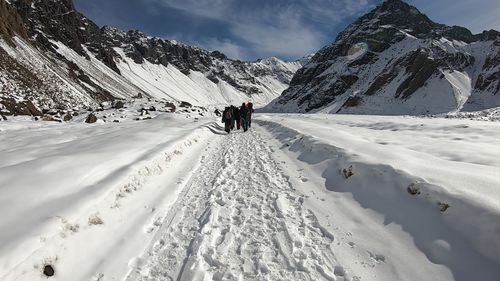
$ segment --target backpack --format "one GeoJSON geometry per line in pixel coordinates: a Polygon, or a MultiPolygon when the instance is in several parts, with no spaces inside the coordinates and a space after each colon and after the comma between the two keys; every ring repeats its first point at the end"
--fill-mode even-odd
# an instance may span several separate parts
{"type": "Polygon", "coordinates": [[[225,120],[231,120],[232,118],[232,112],[230,111],[233,111],[229,109],[225,111],[224,116],[225,120]]]}

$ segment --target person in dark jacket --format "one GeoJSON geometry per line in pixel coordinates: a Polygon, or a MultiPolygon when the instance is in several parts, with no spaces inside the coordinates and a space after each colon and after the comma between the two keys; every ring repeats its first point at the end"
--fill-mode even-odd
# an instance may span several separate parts
{"type": "Polygon", "coordinates": [[[226,107],[223,112],[222,115],[222,121],[225,125],[225,131],[228,133],[230,133],[231,127],[232,122],[233,124],[233,116],[231,107],[226,107]]]}
{"type": "Polygon", "coordinates": [[[251,128],[251,118],[254,111],[253,106],[253,105],[250,101],[249,103],[248,101],[247,106],[248,111],[247,116],[248,114],[247,119],[247,124],[248,128],[251,128]]]}
{"type": "Polygon", "coordinates": [[[240,108],[240,118],[242,127],[244,132],[246,132],[248,129],[248,109],[246,104],[244,102],[240,108]]]}
{"type": "Polygon", "coordinates": [[[232,106],[234,119],[236,124],[236,129],[239,130],[240,130],[241,123],[241,119],[240,110],[238,107],[234,106],[232,106]]]}
{"type": "Polygon", "coordinates": [[[232,105],[230,105],[231,115],[232,113],[231,127],[230,125],[231,130],[235,129],[235,125],[236,121],[235,117],[234,110],[235,107],[232,105]]]}

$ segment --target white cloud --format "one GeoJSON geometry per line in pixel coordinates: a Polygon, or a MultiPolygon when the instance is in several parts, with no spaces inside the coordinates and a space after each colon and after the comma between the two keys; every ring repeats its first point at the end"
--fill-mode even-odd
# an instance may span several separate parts
{"type": "Polygon", "coordinates": [[[329,41],[333,41],[335,34],[323,34],[325,29],[332,29],[347,17],[355,15],[369,7],[369,2],[374,0],[258,0],[249,1],[240,0],[142,0],[146,2],[159,4],[180,10],[185,13],[218,21],[225,23],[232,35],[232,41],[211,39],[205,42],[198,42],[203,46],[211,49],[216,47],[230,56],[241,58],[251,53],[255,54],[274,55],[298,58],[308,53],[316,51],[329,41]]]}
{"type": "Polygon", "coordinates": [[[320,48],[324,39],[321,34],[309,28],[300,26],[292,23],[289,27],[281,27],[262,25],[257,24],[249,25],[243,23],[241,24],[235,24],[231,29],[234,34],[237,34],[243,38],[252,45],[254,52],[265,54],[277,54],[289,57],[301,57],[308,53],[313,52],[320,48]]]}
{"type": "Polygon", "coordinates": [[[216,38],[212,38],[208,40],[203,42],[199,42],[198,44],[212,51],[217,50],[223,53],[229,57],[234,59],[238,59],[242,58],[246,56],[243,49],[238,45],[234,43],[227,39],[223,40],[220,40],[216,38]]]}
{"type": "Polygon", "coordinates": [[[231,7],[235,0],[142,0],[145,2],[150,2],[160,4],[177,9],[181,10],[185,12],[213,19],[218,19],[224,16],[231,7]]]}

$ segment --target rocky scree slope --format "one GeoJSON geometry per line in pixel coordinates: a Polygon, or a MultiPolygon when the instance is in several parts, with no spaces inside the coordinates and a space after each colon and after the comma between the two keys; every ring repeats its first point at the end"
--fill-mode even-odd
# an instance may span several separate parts
{"type": "Polygon", "coordinates": [[[435,23],[416,8],[399,0],[388,0],[367,14],[361,17],[339,34],[334,43],[319,50],[310,61],[295,74],[288,88],[264,110],[282,112],[311,112],[377,114],[410,114],[445,113],[463,110],[478,110],[500,106],[500,32],[493,30],[474,35],[466,28],[435,23]]]}
{"type": "Polygon", "coordinates": [[[0,111],[4,114],[36,114],[43,109],[81,107],[91,107],[98,103],[120,99],[130,99],[140,94],[145,97],[175,101],[185,101],[198,105],[233,103],[251,100],[263,104],[278,96],[288,85],[295,71],[301,67],[301,62],[286,62],[273,58],[249,62],[234,60],[217,51],[211,52],[176,42],[148,36],[138,31],[125,32],[111,27],[99,27],[75,9],[72,0],[0,0],[0,62],[0,111]]]}

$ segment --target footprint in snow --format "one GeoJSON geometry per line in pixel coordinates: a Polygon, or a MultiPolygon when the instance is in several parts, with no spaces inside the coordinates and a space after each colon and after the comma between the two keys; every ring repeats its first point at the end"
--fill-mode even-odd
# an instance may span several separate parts
{"type": "Polygon", "coordinates": [[[334,274],[335,276],[339,276],[341,277],[345,276],[346,273],[344,268],[341,266],[335,266],[334,269],[334,274]]]}
{"type": "Polygon", "coordinates": [[[96,281],[100,281],[104,280],[104,274],[102,273],[98,273],[98,274],[94,276],[93,280],[96,281]]]}
{"type": "Polygon", "coordinates": [[[379,254],[375,254],[369,251],[367,251],[371,259],[377,262],[378,263],[384,262],[386,261],[386,257],[383,255],[379,254]]]}

